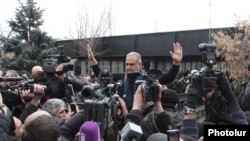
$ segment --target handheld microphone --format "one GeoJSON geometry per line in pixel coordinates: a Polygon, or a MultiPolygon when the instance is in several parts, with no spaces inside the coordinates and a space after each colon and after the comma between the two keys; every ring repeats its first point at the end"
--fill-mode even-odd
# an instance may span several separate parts
{"type": "Polygon", "coordinates": [[[116,90],[118,90],[121,86],[122,88],[123,82],[123,80],[119,80],[116,84],[116,90]]]}
{"type": "Polygon", "coordinates": [[[81,127],[80,128],[80,132],[79,141],[101,141],[100,133],[100,129],[99,126],[96,122],[88,121],[84,123],[83,123],[81,127]]]}

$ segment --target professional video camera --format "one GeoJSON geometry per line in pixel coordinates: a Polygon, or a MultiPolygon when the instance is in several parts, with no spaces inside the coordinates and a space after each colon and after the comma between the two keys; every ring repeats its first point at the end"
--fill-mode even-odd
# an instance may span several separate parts
{"type": "MultiPolygon", "coordinates": [[[[0,81],[5,82],[0,85],[0,91],[4,96],[5,94],[5,99],[7,99],[6,104],[12,106],[19,105],[21,101],[20,100],[20,90],[30,90],[30,92],[34,92],[34,95],[39,96],[43,95],[43,91],[42,93],[40,92],[34,91],[34,80],[24,81],[23,82],[23,78],[17,77],[0,77],[0,81]]],[[[28,96],[24,96],[22,97],[25,102],[29,102],[31,99],[32,98],[28,96]]],[[[46,91],[47,89],[47,88],[45,85],[43,90],[46,91]]]]}
{"type": "Polygon", "coordinates": [[[199,88],[201,89],[200,91],[202,94],[203,95],[209,91],[219,88],[217,80],[218,80],[218,75],[222,72],[213,69],[213,64],[214,66],[217,62],[217,59],[215,49],[216,49],[216,45],[214,44],[201,43],[200,45],[199,43],[199,51],[203,52],[202,53],[202,62],[208,67],[203,68],[199,71],[192,75],[191,79],[191,83],[193,83],[194,85],[202,86],[199,88]],[[198,83],[196,84],[194,84],[194,83],[198,83]]]}
{"type": "Polygon", "coordinates": [[[10,92],[14,90],[14,88],[15,90],[14,85],[19,84],[17,83],[23,80],[23,78],[17,77],[0,77],[0,82],[4,82],[5,83],[1,83],[0,88],[1,91],[5,91],[8,92],[6,91],[10,92]]]}
{"type": "Polygon", "coordinates": [[[90,83],[90,84],[84,86],[80,93],[81,96],[86,99],[90,99],[94,98],[95,95],[97,90],[100,89],[100,85],[98,84],[94,84],[90,83]]]}
{"type": "MultiPolygon", "coordinates": [[[[36,96],[40,96],[44,94],[39,92],[34,91],[34,84],[35,84],[33,80],[29,80],[31,81],[27,81],[19,83],[16,85],[12,87],[15,88],[23,90],[28,90],[29,89],[32,93],[33,91],[36,96]]],[[[48,91],[47,90],[47,86],[43,85],[44,92],[48,91]]]]}
{"type": "Polygon", "coordinates": [[[136,90],[138,86],[142,83],[142,92],[144,99],[144,101],[151,101],[155,102],[159,100],[159,88],[158,83],[159,85],[159,79],[161,78],[162,74],[163,73],[159,70],[155,69],[152,69],[148,71],[144,76],[144,80],[136,81],[135,86],[136,90]]]}
{"type": "Polygon", "coordinates": [[[106,66],[104,66],[101,70],[100,74],[99,75],[99,82],[101,85],[101,87],[106,87],[111,81],[111,75],[110,68],[106,66]]]}
{"type": "Polygon", "coordinates": [[[201,43],[200,45],[199,43],[199,51],[203,52],[202,53],[202,59],[203,63],[207,65],[210,68],[212,68],[213,65],[216,64],[217,60],[216,62],[217,59],[215,50],[216,50],[216,45],[214,44],[201,43]]]}
{"type": "MultiPolygon", "coordinates": [[[[48,59],[44,59],[43,62],[43,66],[42,66],[45,73],[54,73],[55,69],[56,66],[61,63],[66,63],[70,62],[71,58],[65,55],[64,53],[63,46],[59,46],[57,47],[56,47],[58,52],[60,52],[56,55],[49,55],[50,58],[48,59]]],[[[69,70],[73,70],[73,65],[69,64],[67,65],[65,65],[63,71],[64,69],[64,73],[65,72],[69,70]]]]}
{"type": "Polygon", "coordinates": [[[106,87],[106,96],[111,96],[115,94],[118,94],[119,90],[122,86],[123,84],[123,80],[118,80],[118,81],[113,83],[109,83],[106,87]]]}
{"type": "Polygon", "coordinates": [[[104,88],[100,88],[100,85],[94,84],[90,84],[85,86],[81,92],[80,94],[84,99],[83,101],[78,104],[80,108],[84,109],[85,115],[85,120],[88,121],[95,121],[100,124],[101,133],[104,137],[105,131],[105,130],[113,126],[116,126],[115,115],[116,111],[120,104],[118,98],[114,94],[117,89],[122,85],[122,81],[119,81],[115,83],[110,83],[106,85],[104,85],[104,88]]]}

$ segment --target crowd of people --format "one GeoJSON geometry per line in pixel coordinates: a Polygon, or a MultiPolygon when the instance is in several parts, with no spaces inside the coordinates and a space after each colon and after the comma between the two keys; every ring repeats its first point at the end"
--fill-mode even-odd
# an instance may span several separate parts
{"type": "MultiPolygon", "coordinates": [[[[174,141],[169,137],[172,130],[177,130],[179,135],[179,140],[190,141],[203,140],[203,135],[204,125],[236,124],[247,125],[249,120],[249,111],[250,83],[248,83],[245,92],[246,96],[240,104],[233,92],[227,77],[222,72],[217,75],[217,82],[218,88],[205,90],[201,86],[201,81],[199,75],[199,71],[193,71],[186,77],[178,77],[179,70],[183,57],[183,53],[181,43],[173,43],[173,48],[170,52],[173,61],[172,66],[166,73],[162,73],[158,78],[148,78],[149,73],[144,70],[140,53],[136,52],[131,52],[127,54],[125,61],[125,71],[122,80],[123,84],[111,79],[111,73],[108,67],[100,68],[89,44],[84,47],[87,54],[89,63],[92,69],[93,74],[76,77],[72,71],[65,69],[66,64],[62,63],[58,64],[51,73],[45,72],[43,66],[33,66],[30,78],[13,70],[9,70],[5,72],[1,72],[0,119],[0,141],[73,141],[80,140],[93,141],[102,140],[107,141],[130,140],[149,141],[154,140],[161,141],[165,140],[174,141]],[[126,137],[120,135],[123,129],[129,122],[138,125],[142,132],[126,137]],[[204,121],[197,121],[197,107],[204,104],[207,112],[204,121]],[[177,95],[181,93],[185,93],[187,98],[181,104],[177,95]],[[104,113],[104,120],[99,114],[104,113]],[[175,84],[181,84],[179,87],[175,84]],[[97,105],[99,102],[101,106],[97,105]]],[[[250,66],[248,66],[248,73],[250,78],[250,66]]]]}

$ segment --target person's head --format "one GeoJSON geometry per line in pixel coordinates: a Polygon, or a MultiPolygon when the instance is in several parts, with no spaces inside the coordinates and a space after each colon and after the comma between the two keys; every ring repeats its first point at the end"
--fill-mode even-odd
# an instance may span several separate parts
{"type": "Polygon", "coordinates": [[[45,102],[42,107],[42,109],[46,111],[52,115],[53,116],[59,119],[65,119],[66,117],[66,109],[65,102],[63,100],[55,98],[51,99],[50,99],[45,102]]]}
{"type": "Polygon", "coordinates": [[[44,76],[44,72],[41,66],[34,66],[32,69],[31,77],[36,81],[37,79],[37,81],[42,80],[44,76]]]}
{"type": "MultiPolygon", "coordinates": [[[[13,70],[8,70],[5,75],[4,77],[12,77],[21,78],[19,74],[18,75],[17,71],[13,70]]],[[[14,81],[6,81],[6,84],[12,85],[16,85],[18,83],[14,81]]],[[[4,83],[5,83],[5,82],[4,81],[4,83]]]]}
{"type": "Polygon", "coordinates": [[[22,141],[59,141],[60,139],[60,134],[58,125],[56,121],[52,116],[48,115],[44,114],[46,115],[41,115],[30,121],[29,123],[25,124],[24,128],[24,132],[22,135],[22,141]]]}
{"type": "Polygon", "coordinates": [[[8,70],[5,75],[5,77],[20,77],[20,75],[16,72],[18,71],[12,70],[8,70]]]}
{"type": "Polygon", "coordinates": [[[161,99],[161,102],[164,108],[174,108],[172,109],[177,110],[178,105],[179,101],[178,95],[176,91],[172,89],[168,89],[164,90],[164,93],[161,99]]]}
{"type": "Polygon", "coordinates": [[[180,141],[196,141],[192,136],[185,134],[180,134],[180,141]]]}
{"type": "Polygon", "coordinates": [[[22,74],[22,76],[20,77],[22,77],[24,81],[28,81],[29,78],[27,74],[22,74]]]}
{"type": "Polygon", "coordinates": [[[147,141],[168,141],[168,135],[161,133],[155,133],[151,135],[147,138],[147,141]]]}
{"type": "Polygon", "coordinates": [[[47,111],[39,110],[31,114],[26,118],[24,122],[24,126],[28,124],[32,121],[38,117],[42,115],[47,115],[51,116],[47,111]]]}
{"type": "Polygon", "coordinates": [[[135,52],[131,52],[127,54],[126,59],[126,63],[125,61],[126,65],[126,71],[129,72],[138,72],[142,67],[142,62],[141,55],[139,53],[135,52]]]}

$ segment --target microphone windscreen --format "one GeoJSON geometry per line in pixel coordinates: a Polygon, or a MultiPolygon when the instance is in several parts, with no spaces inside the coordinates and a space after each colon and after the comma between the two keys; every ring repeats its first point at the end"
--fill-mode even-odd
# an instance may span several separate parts
{"type": "Polygon", "coordinates": [[[99,126],[96,122],[88,121],[84,123],[83,123],[81,127],[80,128],[80,134],[79,141],[101,141],[100,132],[100,128],[99,126]]]}
{"type": "Polygon", "coordinates": [[[117,83],[117,85],[122,86],[123,84],[123,80],[119,80],[117,83]]]}

